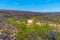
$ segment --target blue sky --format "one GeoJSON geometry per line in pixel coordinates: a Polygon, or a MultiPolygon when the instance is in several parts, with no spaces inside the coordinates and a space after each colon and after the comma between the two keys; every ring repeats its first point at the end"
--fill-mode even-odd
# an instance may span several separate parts
{"type": "Polygon", "coordinates": [[[40,12],[60,12],[60,0],[0,0],[0,9],[13,10],[18,10],[27,11],[40,12]]]}

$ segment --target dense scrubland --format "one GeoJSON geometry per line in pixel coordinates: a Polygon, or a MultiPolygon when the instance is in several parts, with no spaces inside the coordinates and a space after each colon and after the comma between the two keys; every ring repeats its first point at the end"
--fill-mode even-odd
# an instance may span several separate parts
{"type": "Polygon", "coordinates": [[[59,23],[58,24],[53,22],[52,23],[48,21],[42,21],[42,19],[43,17],[40,18],[40,16],[35,16],[30,18],[26,18],[24,17],[21,21],[20,18],[18,22],[17,20],[14,16],[13,18],[8,18],[8,22],[12,24],[16,27],[17,27],[18,30],[17,31],[15,37],[16,35],[16,40],[60,40],[60,26],[58,25],[59,23]],[[32,23],[28,23],[28,20],[32,21],[32,23]],[[41,21],[38,20],[41,19],[41,21]]]}
{"type": "Polygon", "coordinates": [[[21,12],[21,11],[20,12],[19,11],[16,12],[16,11],[0,11],[0,36],[1,36],[0,39],[4,39],[4,40],[60,40],[60,14],[58,13],[58,14],[54,14],[54,13],[48,13],[46,14],[46,13],[43,13],[41,14],[41,13],[35,13],[35,12],[21,12]],[[5,35],[8,35],[8,36],[5,36],[5,35]],[[30,14],[30,13],[32,13],[30,14]],[[35,13],[35,14],[34,13],[35,13]],[[3,36],[3,37],[2,36],[3,36]],[[1,38],[2,37],[2,38],[1,38]]]}

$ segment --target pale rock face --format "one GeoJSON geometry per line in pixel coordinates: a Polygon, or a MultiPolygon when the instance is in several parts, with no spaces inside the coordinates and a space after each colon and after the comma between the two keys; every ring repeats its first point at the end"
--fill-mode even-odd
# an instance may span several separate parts
{"type": "Polygon", "coordinates": [[[1,28],[0,32],[4,31],[2,30],[1,28]]]}
{"type": "Polygon", "coordinates": [[[56,24],[50,24],[50,26],[56,26],[56,24]]]}
{"type": "Polygon", "coordinates": [[[60,28],[60,25],[58,25],[59,26],[60,28]]]}
{"type": "Polygon", "coordinates": [[[41,23],[40,22],[36,22],[36,24],[41,25],[41,23]]]}
{"type": "Polygon", "coordinates": [[[2,34],[0,31],[0,36],[2,34]]]}
{"type": "Polygon", "coordinates": [[[1,28],[0,33],[1,36],[3,30],[1,28]]]}
{"type": "Polygon", "coordinates": [[[28,25],[33,24],[33,20],[31,19],[30,18],[27,22],[28,25]]]}
{"type": "Polygon", "coordinates": [[[15,21],[18,22],[19,24],[19,21],[15,21]]]}

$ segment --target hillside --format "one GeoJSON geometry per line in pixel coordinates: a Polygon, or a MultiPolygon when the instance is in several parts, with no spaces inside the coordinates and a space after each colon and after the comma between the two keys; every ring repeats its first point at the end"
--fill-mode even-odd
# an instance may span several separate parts
{"type": "Polygon", "coordinates": [[[8,16],[6,17],[18,16],[28,17],[31,16],[37,16],[40,15],[38,16],[43,15],[43,14],[37,12],[33,12],[23,11],[11,10],[0,10],[0,15],[4,15],[5,17],[8,16]]]}
{"type": "Polygon", "coordinates": [[[25,11],[13,10],[0,10],[0,20],[1,22],[3,18],[4,19],[14,17],[18,17],[25,18],[23,17],[29,18],[35,16],[41,16],[41,17],[45,16],[43,20],[50,21],[56,22],[55,21],[54,19],[60,19],[60,12],[33,12],[25,11]]]}
{"type": "Polygon", "coordinates": [[[60,40],[60,12],[32,12],[26,11],[12,10],[0,10],[0,40],[60,40]]]}

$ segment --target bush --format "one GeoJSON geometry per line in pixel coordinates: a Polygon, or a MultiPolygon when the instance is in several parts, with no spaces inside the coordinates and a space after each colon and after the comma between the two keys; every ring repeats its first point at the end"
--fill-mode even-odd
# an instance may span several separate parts
{"type": "Polygon", "coordinates": [[[32,25],[29,26],[25,24],[21,24],[20,27],[20,29],[16,35],[16,39],[19,40],[40,40],[43,39],[41,40],[47,39],[45,40],[49,39],[44,37],[46,37],[46,33],[47,35],[48,33],[49,32],[53,29],[48,25],[44,25],[40,26],[36,24],[32,25]]]}
{"type": "MultiPolygon", "coordinates": [[[[28,25],[25,23],[19,22],[17,23],[15,19],[11,18],[8,18],[8,22],[14,25],[18,28],[18,32],[16,34],[16,40],[60,40],[60,35],[58,35],[58,32],[54,30],[54,27],[49,25],[48,21],[45,25],[38,25],[35,23],[32,25],[28,25]]],[[[29,19],[25,18],[27,19],[24,18],[23,22],[25,19],[25,22],[29,19]]],[[[60,34],[60,33],[59,32],[59,34],[60,34]]]]}

